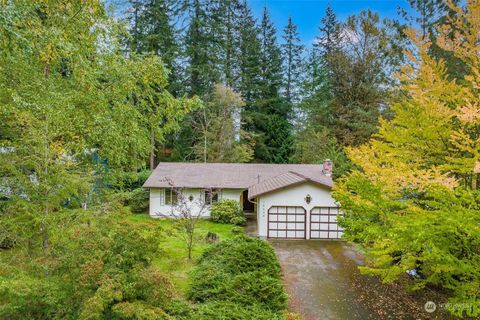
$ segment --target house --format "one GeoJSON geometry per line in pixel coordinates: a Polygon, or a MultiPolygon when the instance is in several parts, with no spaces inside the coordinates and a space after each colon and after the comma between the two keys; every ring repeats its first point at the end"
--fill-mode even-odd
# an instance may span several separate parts
{"type": "Polygon", "coordinates": [[[150,189],[150,216],[157,217],[174,216],[175,205],[177,201],[177,190],[181,188],[183,197],[193,203],[207,204],[206,209],[202,214],[207,218],[210,214],[208,205],[223,199],[233,199],[240,202],[245,212],[251,212],[257,218],[258,236],[266,238],[318,239],[340,239],[343,232],[337,225],[337,217],[340,213],[338,206],[331,195],[332,179],[332,161],[326,160],[323,165],[311,164],[252,164],[224,163],[177,163],[163,162],[159,164],[143,186],[150,189]]]}

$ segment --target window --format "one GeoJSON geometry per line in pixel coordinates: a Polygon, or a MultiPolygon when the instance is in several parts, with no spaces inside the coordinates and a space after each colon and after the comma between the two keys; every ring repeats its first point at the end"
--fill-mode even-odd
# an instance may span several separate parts
{"type": "Polygon", "coordinates": [[[215,189],[211,189],[209,190],[205,190],[204,193],[204,199],[206,204],[209,205],[213,204],[218,202],[219,196],[219,190],[215,189]]]}
{"type": "Polygon", "coordinates": [[[165,204],[168,205],[176,205],[177,203],[177,194],[174,190],[170,189],[165,189],[165,204]]]}

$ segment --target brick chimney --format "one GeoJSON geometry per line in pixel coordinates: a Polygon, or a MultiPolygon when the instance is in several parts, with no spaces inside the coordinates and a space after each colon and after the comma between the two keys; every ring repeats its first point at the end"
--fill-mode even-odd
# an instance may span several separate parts
{"type": "Polygon", "coordinates": [[[327,176],[332,176],[333,170],[333,162],[329,159],[325,159],[323,163],[323,173],[327,176]]]}

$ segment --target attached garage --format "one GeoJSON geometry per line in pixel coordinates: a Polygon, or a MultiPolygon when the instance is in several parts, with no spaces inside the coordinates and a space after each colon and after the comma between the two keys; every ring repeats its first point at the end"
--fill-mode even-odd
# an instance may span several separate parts
{"type": "Polygon", "coordinates": [[[303,207],[297,206],[273,206],[268,209],[268,238],[300,239],[306,239],[306,211],[303,207]]]}
{"type": "Polygon", "coordinates": [[[312,178],[293,172],[290,172],[265,180],[249,188],[248,192],[250,199],[255,201],[257,210],[259,236],[272,239],[326,239],[333,240],[342,238],[343,230],[337,226],[337,216],[341,213],[335,201],[331,195],[331,180],[320,178],[312,178]]]}

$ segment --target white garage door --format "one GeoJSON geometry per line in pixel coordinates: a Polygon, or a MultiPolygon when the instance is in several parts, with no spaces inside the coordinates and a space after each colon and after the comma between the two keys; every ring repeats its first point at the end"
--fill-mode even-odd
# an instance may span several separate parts
{"type": "Polygon", "coordinates": [[[313,207],[310,212],[310,239],[338,239],[342,237],[343,231],[337,224],[337,217],[340,213],[338,207],[313,207]]]}
{"type": "Polygon", "coordinates": [[[268,211],[268,232],[267,236],[270,238],[286,238],[305,239],[306,235],[306,210],[300,206],[272,206],[268,211]]]}

